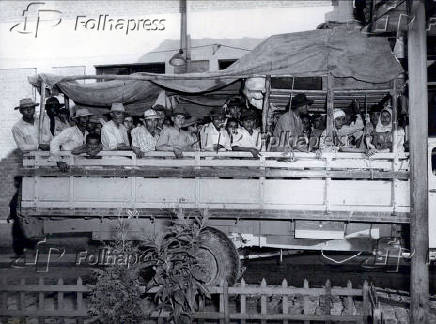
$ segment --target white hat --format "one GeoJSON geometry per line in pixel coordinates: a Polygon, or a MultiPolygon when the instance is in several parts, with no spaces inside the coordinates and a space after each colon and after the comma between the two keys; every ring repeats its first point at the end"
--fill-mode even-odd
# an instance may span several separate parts
{"type": "Polygon", "coordinates": [[[123,104],[121,103],[112,103],[110,112],[116,112],[114,111],[124,112],[125,114],[125,109],[123,104]]]}
{"type": "Polygon", "coordinates": [[[76,110],[75,115],[73,118],[84,117],[88,116],[92,116],[93,114],[89,112],[90,111],[86,108],[80,108],[76,110]]]}
{"type": "Polygon", "coordinates": [[[333,114],[334,119],[338,118],[339,117],[344,117],[346,116],[344,111],[341,109],[334,109],[333,114]]]}
{"type": "Polygon", "coordinates": [[[150,109],[145,110],[144,115],[145,119],[159,119],[160,117],[155,110],[150,108],[150,109]]]}

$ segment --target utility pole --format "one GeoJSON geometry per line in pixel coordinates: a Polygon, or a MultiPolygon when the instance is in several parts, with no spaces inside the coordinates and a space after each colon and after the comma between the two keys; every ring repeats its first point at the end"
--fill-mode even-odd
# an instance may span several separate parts
{"type": "Polygon", "coordinates": [[[428,223],[428,161],[427,157],[428,135],[428,110],[427,67],[426,18],[424,0],[413,0],[411,6],[408,33],[408,60],[409,82],[409,111],[410,135],[411,189],[410,193],[411,203],[411,222],[410,226],[412,262],[411,267],[410,290],[411,297],[410,310],[410,323],[428,324],[429,270],[427,262],[429,242],[428,223]]]}
{"type": "Polygon", "coordinates": [[[187,0],[180,0],[180,12],[181,16],[180,35],[180,49],[182,49],[184,58],[186,60],[186,64],[184,67],[185,71],[183,72],[189,72],[190,60],[190,46],[189,42],[190,42],[187,29],[187,0]]]}

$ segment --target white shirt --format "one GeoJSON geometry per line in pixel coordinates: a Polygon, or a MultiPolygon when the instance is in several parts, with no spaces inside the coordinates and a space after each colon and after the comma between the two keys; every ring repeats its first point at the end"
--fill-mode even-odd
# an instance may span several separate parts
{"type": "MultiPolygon", "coordinates": [[[[33,124],[26,122],[21,118],[12,128],[12,133],[16,144],[19,149],[23,151],[29,151],[38,149],[39,130],[39,118],[35,117],[33,124]]],[[[52,138],[52,135],[50,131],[50,125],[48,120],[45,118],[43,119],[42,134],[42,144],[48,144],[52,138]]]]}
{"type": "Polygon", "coordinates": [[[259,130],[255,129],[253,131],[251,135],[245,128],[242,127],[238,129],[238,134],[236,134],[233,138],[232,148],[233,147],[255,148],[259,150],[261,149],[261,138],[259,130]]]}
{"type": "Polygon", "coordinates": [[[138,147],[142,152],[146,152],[153,151],[156,149],[156,145],[159,137],[156,130],[155,135],[156,136],[152,136],[150,132],[147,130],[145,126],[141,126],[134,128],[131,133],[132,137],[132,147],[138,147]]]}
{"type": "Polygon", "coordinates": [[[202,149],[209,150],[213,150],[213,146],[218,144],[219,139],[219,145],[222,145],[226,150],[231,150],[230,138],[226,130],[222,128],[218,131],[212,122],[207,124],[202,128],[200,133],[201,145],[202,149]]]}
{"type": "Polygon", "coordinates": [[[54,157],[58,155],[60,151],[70,151],[75,148],[85,144],[86,134],[88,133],[83,134],[81,130],[76,126],[67,128],[54,137],[50,144],[50,154],[54,157]]]}
{"type": "Polygon", "coordinates": [[[103,146],[103,150],[115,150],[119,144],[123,143],[130,147],[126,128],[122,123],[118,128],[112,120],[104,124],[101,130],[101,141],[103,146]]]}

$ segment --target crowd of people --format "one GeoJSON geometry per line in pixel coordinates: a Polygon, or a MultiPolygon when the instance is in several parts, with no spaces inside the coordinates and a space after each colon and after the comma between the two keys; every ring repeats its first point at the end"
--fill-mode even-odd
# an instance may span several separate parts
{"type": "Polygon", "coordinates": [[[404,152],[405,132],[402,127],[397,127],[397,134],[393,137],[393,113],[389,99],[379,106],[371,107],[370,114],[364,114],[360,111],[358,102],[354,100],[349,110],[333,109],[333,127],[331,134],[327,134],[325,114],[313,113],[310,108],[313,102],[303,94],[297,94],[290,101],[285,111],[274,110],[268,122],[270,135],[267,142],[260,129],[261,115],[260,110],[247,107],[246,103],[239,97],[230,98],[223,107],[213,108],[207,116],[200,118],[192,118],[180,105],[170,111],[159,105],[146,109],[141,117],[130,116],[122,103],[113,103],[108,115],[94,115],[87,108],[76,106],[74,117],[70,117],[70,112],[54,97],[48,98],[45,104],[45,114],[39,118],[35,113],[35,107],[39,105],[29,98],[22,99],[16,108],[23,117],[12,127],[12,133],[18,148],[24,151],[37,150],[49,150],[51,158],[61,166],[60,151],[70,151],[74,154],[83,154],[88,158],[100,158],[99,151],[132,150],[140,159],[149,151],[172,151],[178,159],[183,156],[183,151],[249,151],[253,157],[259,157],[263,144],[268,143],[264,149],[268,151],[281,151],[290,149],[306,152],[329,151],[356,152],[364,152],[370,155],[379,152],[390,152],[395,148],[397,152],[404,152]]]}

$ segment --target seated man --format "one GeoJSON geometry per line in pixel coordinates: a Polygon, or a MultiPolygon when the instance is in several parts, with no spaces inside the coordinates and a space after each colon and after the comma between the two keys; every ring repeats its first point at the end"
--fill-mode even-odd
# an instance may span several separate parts
{"type": "Polygon", "coordinates": [[[288,104],[287,111],[279,117],[273,133],[274,137],[280,137],[284,133],[288,132],[290,136],[295,138],[303,134],[304,128],[302,117],[308,114],[308,110],[309,106],[313,103],[313,100],[307,99],[304,94],[297,94],[288,104]]]}
{"type": "Polygon", "coordinates": [[[13,137],[18,148],[22,151],[30,151],[39,149],[44,150],[49,150],[49,143],[53,136],[50,130],[50,126],[48,118],[43,118],[43,121],[41,137],[41,144],[39,144],[39,119],[35,115],[35,107],[40,104],[34,102],[31,98],[27,98],[20,100],[19,106],[18,106],[13,109],[18,109],[22,116],[22,117],[12,128],[13,137]]]}
{"type": "Polygon", "coordinates": [[[66,151],[70,151],[74,149],[78,149],[82,148],[85,143],[85,138],[87,131],[87,125],[89,116],[93,115],[85,108],[78,108],[76,112],[74,119],[75,121],[75,125],[64,130],[60,133],[54,137],[50,144],[50,151],[51,159],[57,161],[59,167],[63,170],[67,168],[66,163],[60,160],[59,154],[61,150],[66,151]]]}
{"type": "Polygon", "coordinates": [[[351,135],[345,134],[341,134],[340,131],[346,121],[346,117],[345,112],[341,109],[334,109],[333,115],[334,119],[334,128],[332,134],[332,139],[327,134],[327,130],[324,130],[321,135],[320,140],[319,148],[322,150],[333,151],[340,151],[344,152],[349,151],[356,152],[360,150],[356,148],[351,144],[351,135]]]}
{"type": "Polygon", "coordinates": [[[104,150],[130,150],[129,140],[126,127],[124,125],[125,109],[122,103],[113,103],[110,112],[111,120],[104,124],[101,131],[101,139],[104,150]]]}
{"type": "Polygon", "coordinates": [[[208,151],[222,151],[231,150],[230,142],[230,138],[225,128],[226,116],[221,108],[214,108],[210,113],[211,122],[203,126],[202,130],[200,131],[200,135],[201,145],[202,149],[208,151]]]}
{"type": "Polygon", "coordinates": [[[142,158],[146,152],[153,151],[156,149],[156,145],[159,137],[157,129],[158,119],[159,121],[160,117],[155,110],[151,109],[147,109],[144,113],[144,124],[137,127],[132,130],[132,148],[134,152],[138,158],[142,158]]]}
{"type": "Polygon", "coordinates": [[[185,118],[189,116],[182,108],[176,107],[173,112],[171,118],[174,126],[168,126],[163,129],[160,134],[156,146],[156,150],[161,151],[170,151],[174,152],[175,156],[179,158],[183,157],[182,151],[191,151],[195,150],[193,146],[197,143],[195,141],[189,132],[181,130],[185,122],[185,118]]]}
{"type": "Polygon", "coordinates": [[[233,137],[232,148],[233,151],[247,151],[251,153],[255,157],[259,157],[259,151],[261,148],[261,138],[259,130],[255,129],[257,117],[256,111],[252,110],[247,110],[241,115],[242,126],[239,130],[237,136],[233,137]]]}

